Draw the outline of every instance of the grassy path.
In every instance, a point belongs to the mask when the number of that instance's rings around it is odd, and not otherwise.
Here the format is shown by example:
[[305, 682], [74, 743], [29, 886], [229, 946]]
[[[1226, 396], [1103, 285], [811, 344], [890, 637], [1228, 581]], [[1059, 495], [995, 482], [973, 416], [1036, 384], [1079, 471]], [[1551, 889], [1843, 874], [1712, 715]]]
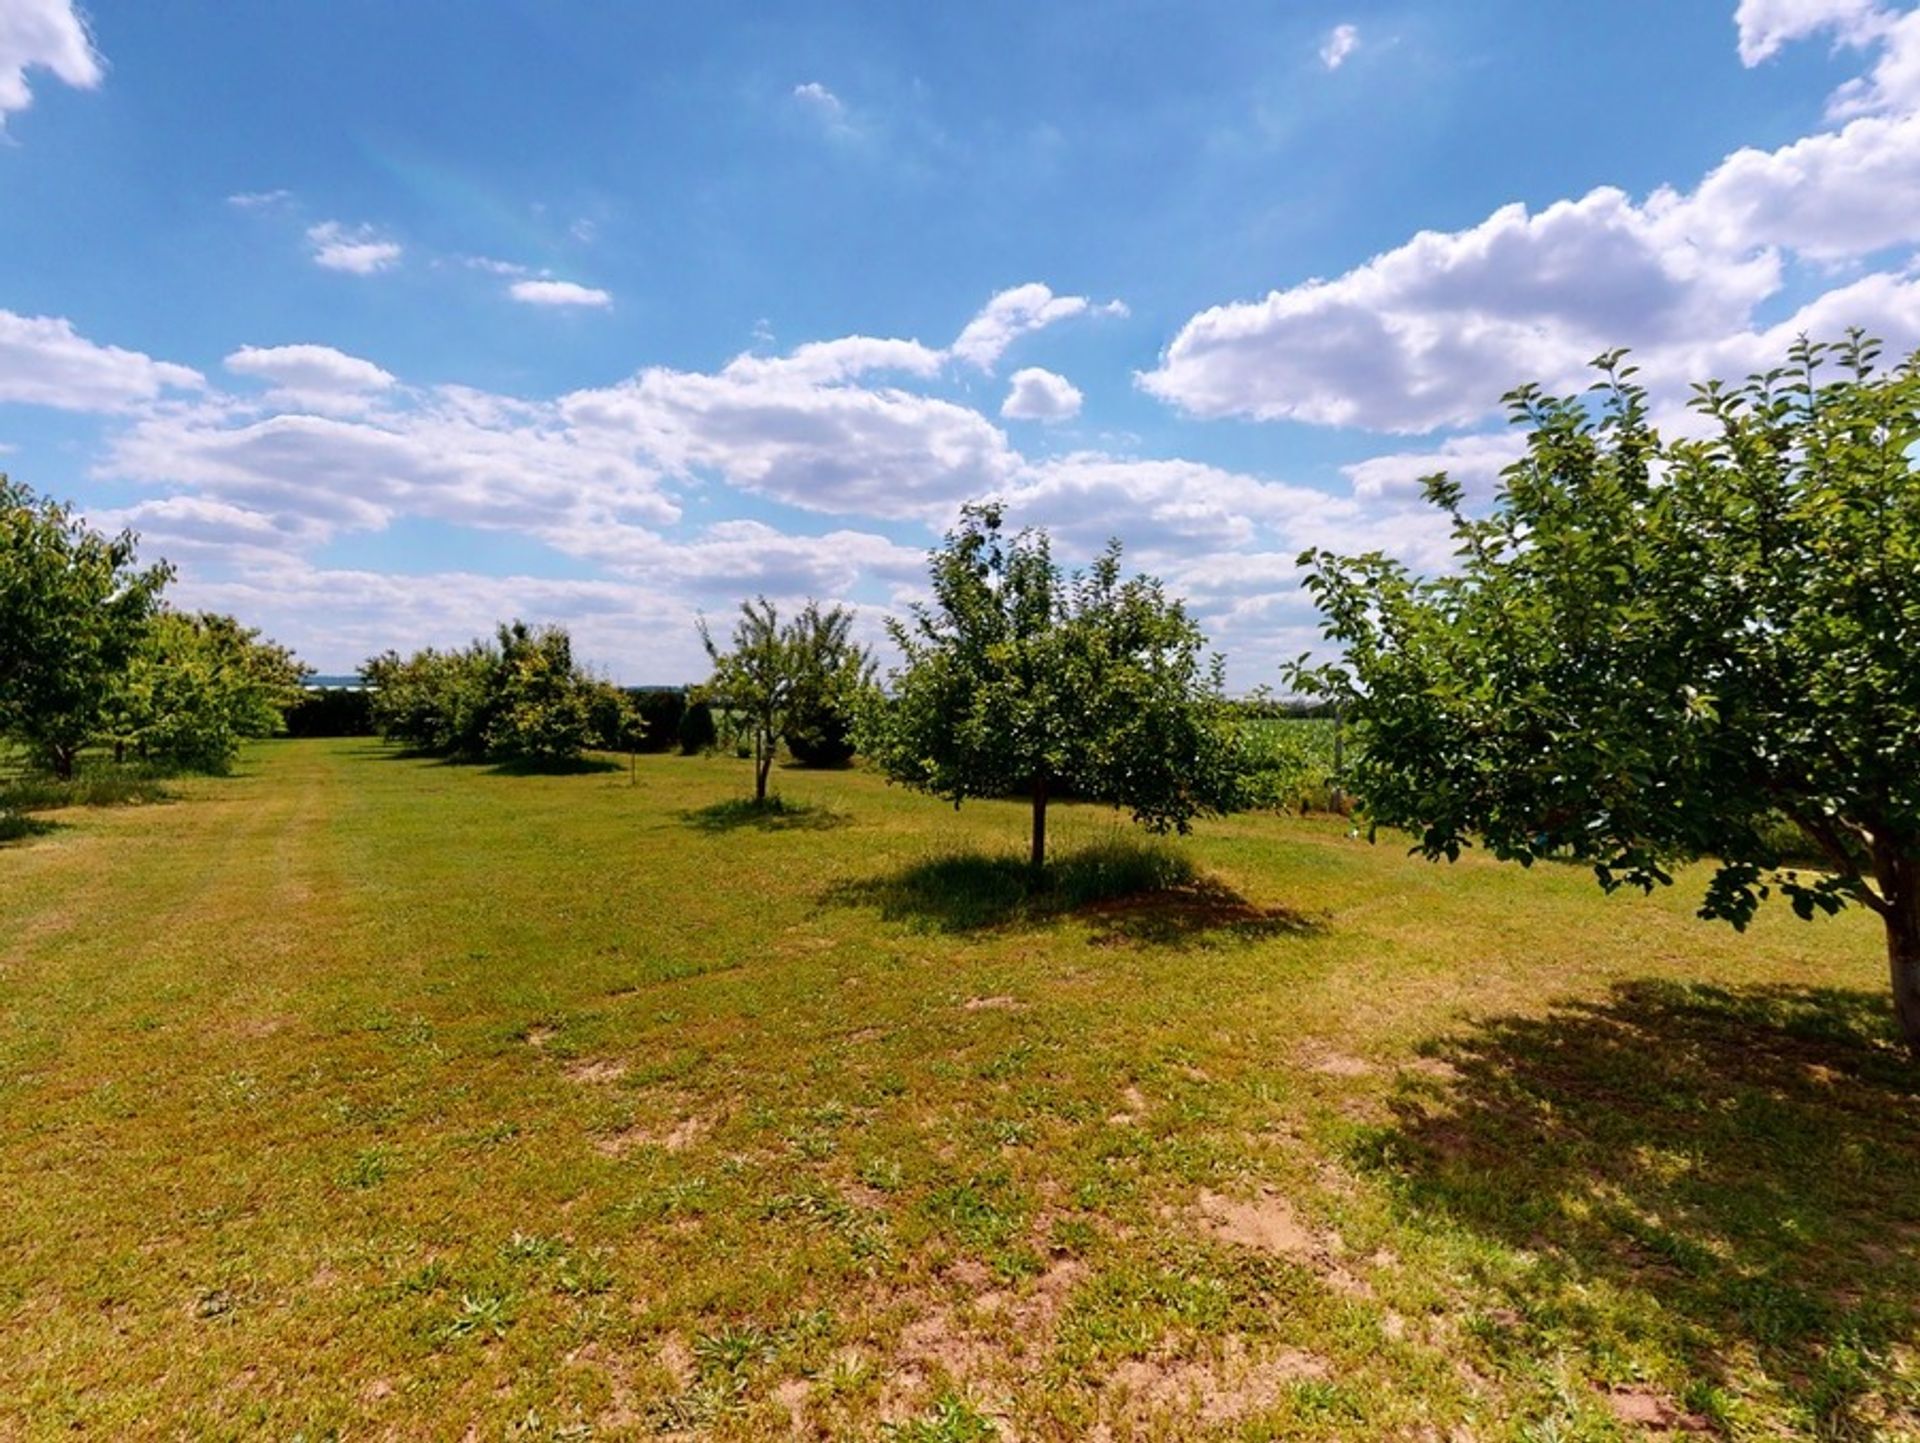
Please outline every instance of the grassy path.
[[[1684, 1427], [1736, 1437], [1919, 1437], [1920, 1077], [1891, 1048], [1871, 927], [1766, 917], [1746, 939], [1690, 919], [1690, 894], [1607, 900], [1571, 869], [1432, 868], [1322, 822], [1250, 817], [1208, 827], [1187, 846], [1209, 889], [1036, 921], [995, 914], [996, 871], [950, 854], [1018, 845], [1017, 807], [946, 809], [857, 773], [781, 775], [796, 812], [763, 829], [722, 804], [747, 784], [732, 759], [643, 758], [639, 770], [529, 778], [411, 761], [349, 742], [261, 745], [237, 777], [188, 785], [166, 806], [65, 815], [61, 829], [0, 854], [0, 1436], [570, 1437], [1599, 1439]], [[1064, 808], [1058, 838], [1069, 849], [1113, 834], [1106, 813]]]

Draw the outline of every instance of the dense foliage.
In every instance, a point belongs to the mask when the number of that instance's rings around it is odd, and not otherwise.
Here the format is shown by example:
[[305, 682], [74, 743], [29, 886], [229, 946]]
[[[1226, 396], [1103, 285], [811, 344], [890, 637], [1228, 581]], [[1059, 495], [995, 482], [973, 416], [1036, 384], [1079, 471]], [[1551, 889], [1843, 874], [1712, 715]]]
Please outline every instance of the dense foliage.
[[173, 571], [164, 563], [140, 568], [131, 532], [109, 537], [86, 526], [70, 510], [0, 475], [0, 734], [23, 744], [29, 756], [65, 784], [73, 782], [80, 754], [90, 746], [111, 746], [117, 758], [137, 756], [147, 770], [226, 771], [244, 738], [271, 735], [280, 728], [284, 708], [295, 698], [304, 669], [291, 653], [227, 616], [171, 610], [163, 599]]
[[664, 751], [677, 747], [682, 723], [687, 711], [687, 698], [684, 689], [676, 687], [628, 688], [628, 695], [644, 729], [638, 748], [645, 751]]
[[518, 620], [500, 625], [494, 639], [476, 641], [457, 651], [422, 650], [404, 659], [391, 651], [369, 660], [362, 669], [363, 680], [372, 693], [373, 718], [381, 735], [424, 751], [465, 759], [552, 765], [572, 761], [591, 748], [623, 749], [638, 744], [644, 725], [625, 692], [589, 674], [574, 662], [568, 633], [558, 626], [531, 626]]
[[695, 755], [712, 749], [718, 742], [719, 732], [712, 704], [703, 698], [694, 698], [685, 705], [677, 731], [678, 744], [682, 755]]
[[1195, 816], [1232, 811], [1274, 799], [1277, 779], [1256, 733], [1236, 723], [1221, 690], [1221, 662], [1206, 656], [1200, 629], [1152, 577], [1121, 578], [1119, 543], [1113, 543], [1086, 574], [1063, 575], [1044, 532], [1005, 533], [998, 506], [967, 507], [959, 526], [931, 556], [932, 603], [889, 627], [905, 662], [891, 677], [891, 695], [863, 709], [860, 745], [894, 780], [960, 802], [969, 797], [1025, 793], [1032, 801], [1031, 863], [1043, 865], [1048, 800], [1061, 790], [1123, 806], [1153, 831], [1186, 830]]
[[110, 695], [101, 732], [119, 756], [128, 754], [176, 768], [217, 773], [229, 769], [243, 739], [271, 736], [281, 729], [284, 710], [297, 699], [304, 666], [287, 650], [225, 615], [164, 610], [154, 616]]
[[823, 609], [810, 601], [793, 623], [791, 634], [794, 671], [793, 691], [781, 734], [794, 760], [807, 767], [827, 767], [845, 765], [855, 755], [854, 723], [861, 693], [871, 682], [873, 667], [870, 652], [851, 640], [852, 613], [839, 605]]
[[[1704, 855], [1720, 859], [1701, 912], [1742, 926], [1775, 890], [1803, 917], [1863, 904], [1885, 922], [1897, 1013], [1908, 1042], [1920, 1051], [1920, 620], [1920, 368], [1875, 369], [1875, 346], [1856, 334], [1840, 347], [1797, 343], [1787, 366], [1737, 386], [1701, 385], [1693, 403], [1710, 430], [1703, 439], [1662, 440], [1620, 355], [1604, 356], [1597, 402], [1524, 388], [1509, 396], [1515, 420], [1529, 428], [1527, 455], [1506, 471], [1490, 516], [1470, 518], [1459, 487], [1438, 475], [1428, 495], [1450, 515], [1462, 562], [1456, 575], [1423, 580], [1382, 555], [1302, 557], [1343, 663], [1300, 674], [1311, 689], [1342, 701], [1360, 742], [1349, 776], [1375, 822], [1414, 830], [1426, 855], [1452, 857], [1476, 838], [1503, 859], [1571, 856], [1591, 863], [1603, 887], [1666, 885], [1675, 861]], [[1823, 871], [1796, 871], [1781, 837], [1784, 816], [1820, 850]]]
[[748, 749], [755, 762], [755, 803], [765, 803], [771, 766], [782, 734], [797, 734], [814, 754], [831, 756], [849, 731], [848, 714], [871, 668], [866, 653], [848, 638], [853, 615], [841, 606], [823, 608], [810, 600], [791, 621], [783, 623], [773, 602], [761, 597], [742, 603], [728, 647], [721, 649], [703, 619], [699, 634], [714, 669], [704, 691], [717, 706], [729, 729]]
[[142, 648], [172, 569], [162, 563], [140, 569], [136, 562], [136, 537], [125, 531], [110, 537], [86, 527], [70, 510], [0, 475], [0, 732], [25, 744], [32, 754], [59, 777], [71, 778], [80, 751], [97, 737], [127, 669]]

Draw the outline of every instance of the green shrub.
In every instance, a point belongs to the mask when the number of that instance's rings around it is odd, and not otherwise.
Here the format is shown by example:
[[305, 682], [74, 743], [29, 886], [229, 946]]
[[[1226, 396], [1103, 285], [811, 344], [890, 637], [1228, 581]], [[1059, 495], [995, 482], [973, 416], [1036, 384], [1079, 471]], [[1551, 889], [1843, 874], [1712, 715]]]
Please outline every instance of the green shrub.
[[686, 691], [682, 688], [627, 688], [627, 695], [646, 728], [638, 746], [640, 750], [652, 752], [666, 751], [679, 744], [680, 728], [687, 710]]

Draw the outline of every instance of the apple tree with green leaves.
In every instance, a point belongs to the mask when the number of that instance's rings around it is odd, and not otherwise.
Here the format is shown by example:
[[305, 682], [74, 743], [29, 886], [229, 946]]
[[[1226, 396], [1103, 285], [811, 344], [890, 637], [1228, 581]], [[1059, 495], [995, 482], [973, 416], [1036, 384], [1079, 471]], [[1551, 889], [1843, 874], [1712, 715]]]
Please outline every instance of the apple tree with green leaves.
[[1358, 743], [1346, 776], [1374, 824], [1408, 830], [1428, 858], [1454, 858], [1476, 841], [1504, 860], [1569, 857], [1589, 863], [1603, 888], [1666, 886], [1679, 862], [1714, 859], [1700, 914], [1744, 927], [1769, 895], [1781, 895], [1803, 919], [1861, 905], [1884, 923], [1895, 1013], [1906, 1043], [1920, 1055], [1920, 473], [1920, 364], [1880, 369], [1876, 344], [1855, 333], [1840, 345], [1796, 343], [1784, 366], [1735, 385], [1704, 383], [1692, 398], [1705, 435], [1665, 440], [1621, 352], [1599, 358], [1602, 379], [1587, 397], [1554, 397], [1528, 385], [1506, 398], [1528, 437], [1525, 456], [1506, 470], [1489, 513], [1470, 516], [1461, 489], [1442, 474], [1427, 481], [1427, 495], [1449, 515], [1460, 561], [1453, 574], [1422, 579], [1385, 555], [1301, 557], [1341, 661], [1294, 671], [1296, 686], [1340, 701]]
[[1238, 810], [1275, 800], [1280, 786], [1254, 733], [1237, 723], [1222, 692], [1222, 667], [1184, 607], [1149, 576], [1122, 577], [1120, 544], [1114, 541], [1085, 573], [1064, 574], [1043, 531], [1007, 532], [999, 505], [966, 507], [959, 525], [929, 558], [933, 601], [888, 624], [904, 663], [892, 672], [888, 694], [868, 700], [858, 730], [859, 746], [891, 779], [960, 803], [971, 797], [1022, 795], [1031, 801], [1030, 864], [1044, 866], [1048, 802], [1061, 792], [1122, 806], [1152, 831], [1187, 831], [1195, 817]]
[[111, 537], [84, 525], [71, 510], [0, 474], [0, 733], [19, 741], [59, 779], [71, 779], [80, 752], [99, 735], [121, 679], [144, 644], [172, 570], [164, 563], [139, 567], [134, 534], [125, 530]]
[[229, 770], [244, 739], [274, 736], [282, 727], [285, 711], [300, 695], [299, 686], [307, 670], [290, 651], [226, 615], [161, 610], [152, 617], [144, 640], [131, 656], [109, 699], [101, 735], [119, 755], [132, 754], [173, 767], [219, 774]]
[[840, 708], [851, 706], [871, 667], [865, 650], [849, 641], [852, 613], [839, 605], [823, 608], [811, 600], [790, 621], [782, 622], [776, 605], [763, 596], [741, 603], [728, 648], [720, 647], [703, 617], [698, 630], [714, 670], [702, 693], [729, 734], [749, 740], [755, 765], [755, 805], [766, 805], [771, 769], [782, 734], [798, 726], [819, 727]]

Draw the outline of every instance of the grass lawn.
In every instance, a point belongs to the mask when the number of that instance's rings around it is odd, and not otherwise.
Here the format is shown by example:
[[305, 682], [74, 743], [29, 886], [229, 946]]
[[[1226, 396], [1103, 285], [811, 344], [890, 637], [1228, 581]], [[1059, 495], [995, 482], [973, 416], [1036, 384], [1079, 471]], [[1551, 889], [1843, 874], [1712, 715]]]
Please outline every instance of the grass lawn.
[[[765, 820], [738, 808], [750, 767], [731, 758], [642, 757], [638, 768], [543, 777], [439, 765], [351, 741], [260, 744], [232, 779], [185, 783], [163, 804], [42, 814], [54, 826], [0, 851], [0, 1437], [1183, 1439], [1565, 1440], [1642, 1436], [1920, 1437], [1920, 1074], [1893, 1045], [1878, 924], [1766, 914], [1747, 937], [1691, 919], [1700, 879], [1656, 899], [1606, 898], [1575, 869], [1429, 865], [1315, 819], [1237, 818], [1177, 845], [1203, 879], [1156, 901], [1036, 908], [1009, 894], [1025, 813], [1010, 804], [949, 809], [860, 772], [775, 774], [790, 808]], [[1111, 813], [1060, 807], [1053, 834], [1063, 852], [1113, 842]]]

